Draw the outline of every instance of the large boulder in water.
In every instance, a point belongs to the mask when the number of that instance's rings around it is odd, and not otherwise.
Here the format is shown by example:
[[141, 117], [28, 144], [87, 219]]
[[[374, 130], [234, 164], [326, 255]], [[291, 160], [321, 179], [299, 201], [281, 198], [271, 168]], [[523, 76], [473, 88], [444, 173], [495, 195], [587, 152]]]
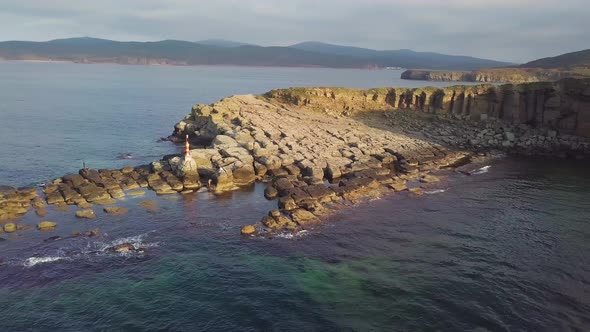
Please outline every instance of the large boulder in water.
[[12, 223], [6, 223], [3, 228], [4, 232], [9, 233], [15, 232], [17, 229], [17, 228], [16, 224]]
[[43, 222], [38, 223], [37, 228], [40, 230], [50, 230], [54, 229], [57, 225], [55, 222], [45, 221], [41, 221]]
[[241, 228], [241, 234], [244, 235], [252, 235], [256, 232], [256, 228], [252, 225], [246, 225]]
[[87, 210], [80, 210], [76, 212], [76, 217], [81, 218], [91, 219], [95, 218], [95, 216], [94, 211], [90, 209], [85, 209]]

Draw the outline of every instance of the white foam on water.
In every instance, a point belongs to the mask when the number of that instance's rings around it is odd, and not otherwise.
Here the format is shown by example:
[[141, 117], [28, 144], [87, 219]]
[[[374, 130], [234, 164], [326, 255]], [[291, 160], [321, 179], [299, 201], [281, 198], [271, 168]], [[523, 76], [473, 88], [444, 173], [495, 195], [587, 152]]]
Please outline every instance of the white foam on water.
[[295, 233], [288, 232], [286, 233], [282, 233], [276, 234], [276, 237], [280, 238], [289, 239], [293, 239], [305, 236], [306, 235], [309, 233], [307, 230], [302, 230]]
[[488, 166], [484, 166], [476, 170], [471, 172], [470, 174], [475, 175], [484, 174], [488, 172], [491, 167], [492, 166], [486, 165]]
[[39, 264], [49, 263], [64, 260], [68, 260], [69, 258], [68, 257], [60, 256], [47, 256], [43, 257], [32, 257], [28, 258], [23, 262], [23, 266], [28, 267], [32, 267]]
[[159, 246], [159, 242], [154, 242], [150, 243], [145, 241], [145, 237], [150, 233], [144, 233], [144, 234], [116, 239], [109, 243], [98, 243], [98, 251], [105, 251], [109, 248], [121, 244], [130, 243], [137, 248], [151, 248]]
[[425, 191], [425, 194], [438, 194], [446, 192], [446, 189], [437, 189], [435, 190]]

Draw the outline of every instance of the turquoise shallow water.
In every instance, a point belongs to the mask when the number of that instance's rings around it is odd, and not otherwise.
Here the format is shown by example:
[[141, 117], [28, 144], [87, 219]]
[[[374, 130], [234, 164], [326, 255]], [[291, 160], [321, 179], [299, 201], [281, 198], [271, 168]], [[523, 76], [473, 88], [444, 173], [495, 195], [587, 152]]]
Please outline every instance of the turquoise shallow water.
[[[33, 229], [0, 236], [0, 331], [236, 331], [424, 331], [585, 330], [590, 324], [590, 225], [588, 164], [525, 159], [504, 158], [493, 161], [486, 173], [470, 176], [453, 173], [419, 199], [400, 194], [340, 211], [322, 225], [293, 237], [245, 238], [238, 235], [240, 226], [257, 222], [275, 203], [264, 200], [261, 184], [219, 197], [207, 193], [159, 198], [148, 192], [144, 198], [127, 198], [118, 205], [132, 208], [126, 216], [109, 216], [96, 209], [98, 219], [87, 221], [74, 218], [72, 213], [51, 211], [45, 219], [59, 222], [55, 231], [44, 233]], [[0, 183], [25, 184], [76, 170], [81, 153], [89, 164], [109, 167], [146, 162], [177, 148], [167, 143], [154, 143], [197, 101], [210, 102], [225, 94], [264, 91], [278, 86], [299, 85], [398, 85], [389, 72], [276, 69], [91, 66], [57, 64], [0, 63], [0, 112], [2, 144], [0, 148]], [[114, 254], [103, 251], [106, 246], [129, 241], [147, 249], [145, 254]], [[98, 238], [67, 237], [73, 231], [84, 231], [100, 228]], [[150, 212], [136, 206], [144, 199], [157, 199], [157, 209]], [[41, 219], [29, 213], [19, 223], [32, 226]], [[116, 154], [137, 151], [135, 160], [118, 160]], [[43, 241], [57, 234], [64, 240]]]

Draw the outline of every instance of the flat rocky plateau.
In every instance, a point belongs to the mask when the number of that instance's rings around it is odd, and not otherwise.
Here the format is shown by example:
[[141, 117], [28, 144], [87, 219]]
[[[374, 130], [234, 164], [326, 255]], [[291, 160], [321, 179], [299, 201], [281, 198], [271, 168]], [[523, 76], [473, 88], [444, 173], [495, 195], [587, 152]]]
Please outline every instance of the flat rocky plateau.
[[[141, 188], [148, 188], [160, 195], [191, 193], [198, 190], [229, 191], [260, 181], [266, 183], [265, 197], [278, 203], [257, 225], [245, 225], [240, 232], [245, 235], [268, 234], [284, 231], [296, 232], [311, 227], [335, 209], [397, 192], [407, 191], [413, 195], [421, 195], [424, 188], [440, 181], [440, 170], [461, 170], [461, 166], [488, 155], [489, 151], [502, 150], [506, 152], [555, 158], [587, 158], [590, 151], [590, 80], [565, 80], [553, 83], [494, 86], [459, 86], [441, 89], [427, 88], [414, 89], [390, 88], [363, 90], [328, 88], [302, 88], [271, 91], [262, 96], [246, 95], [228, 97], [210, 105], [195, 105], [187, 116], [176, 124], [170, 140], [181, 143], [188, 136], [191, 143], [207, 147], [189, 150], [189, 155], [171, 155], [147, 165], [117, 170], [96, 170], [88, 169], [56, 179], [39, 191], [34, 188], [0, 187], [0, 218], [5, 232], [19, 231], [18, 218], [33, 208], [41, 218], [48, 203], [55, 206], [78, 205], [77, 217], [94, 218], [94, 205], [107, 205], [104, 211], [111, 214], [126, 214], [126, 210], [113, 207], [118, 199], [128, 195], [142, 195]], [[38, 224], [39, 229], [56, 226], [52, 223]], [[112, 250], [134, 250], [127, 247]]]

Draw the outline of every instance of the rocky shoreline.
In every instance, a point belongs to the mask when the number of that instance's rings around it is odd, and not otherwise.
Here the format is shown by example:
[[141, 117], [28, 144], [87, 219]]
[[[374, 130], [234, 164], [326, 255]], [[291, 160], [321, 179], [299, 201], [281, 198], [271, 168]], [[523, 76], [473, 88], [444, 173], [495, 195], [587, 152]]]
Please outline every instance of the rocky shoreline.
[[[302, 88], [271, 91], [262, 96], [246, 95], [229, 97], [211, 105], [195, 105], [187, 116], [175, 125], [171, 140], [178, 141], [188, 135], [192, 143], [208, 147], [203, 149], [192, 149], [188, 156], [170, 155], [149, 165], [112, 170], [83, 169], [77, 174], [70, 174], [54, 180], [40, 191], [35, 188], [0, 187], [0, 220], [3, 232], [14, 232], [24, 227], [18, 224], [18, 218], [32, 210], [43, 219], [48, 204], [66, 210], [68, 205], [76, 205], [78, 218], [94, 218], [94, 205], [105, 205], [104, 213], [119, 215], [127, 213], [126, 209], [116, 207], [117, 200], [126, 196], [143, 195], [146, 187], [159, 195], [188, 194], [206, 189], [216, 193], [230, 191], [260, 181], [266, 183], [265, 196], [278, 204], [257, 224], [243, 226], [241, 234], [272, 234], [282, 231], [295, 232], [312, 226], [334, 210], [369, 199], [404, 191], [420, 196], [425, 188], [439, 181], [438, 172], [459, 167], [486, 155], [487, 151], [498, 149], [510, 153], [566, 158], [588, 158], [590, 149], [590, 80], [565, 80], [556, 83], [492, 86], [459, 86], [441, 89], [429, 88], [412, 89], [388, 88], [365, 90], [326, 88]], [[37, 225], [40, 230], [55, 227], [53, 222], [42, 222]], [[132, 250], [123, 245], [121, 250]]]

